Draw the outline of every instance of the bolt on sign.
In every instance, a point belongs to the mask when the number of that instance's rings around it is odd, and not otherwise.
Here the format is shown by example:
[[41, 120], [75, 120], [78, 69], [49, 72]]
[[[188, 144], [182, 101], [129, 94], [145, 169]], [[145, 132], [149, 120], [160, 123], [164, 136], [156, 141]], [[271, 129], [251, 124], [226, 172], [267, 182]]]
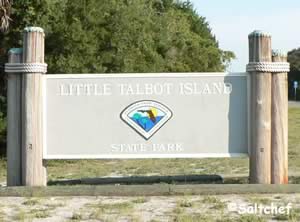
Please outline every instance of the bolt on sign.
[[45, 75], [44, 84], [44, 150], [43, 155], [45, 159], [75, 159], [90, 158], [94, 159], [111, 158], [129, 158], [210, 157], [224, 157], [248, 155], [249, 123], [249, 76], [245, 73], [155, 73], [151, 74], [87, 74]]

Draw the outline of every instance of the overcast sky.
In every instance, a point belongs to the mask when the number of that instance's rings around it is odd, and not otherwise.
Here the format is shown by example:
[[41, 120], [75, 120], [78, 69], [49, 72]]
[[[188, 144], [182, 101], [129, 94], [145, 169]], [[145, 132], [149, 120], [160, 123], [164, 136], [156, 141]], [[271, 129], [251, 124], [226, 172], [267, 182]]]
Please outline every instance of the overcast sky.
[[228, 0], [224, 1], [220, 0], [191, 0], [195, 8], [200, 15], [205, 17], [209, 23], [213, 33], [215, 34], [221, 48], [225, 50], [232, 50], [238, 58], [232, 62], [231, 67], [227, 70], [234, 72], [245, 71], [245, 66], [248, 61], [248, 34], [256, 29], [266, 31], [272, 35], [272, 45], [273, 49], [279, 49], [286, 52], [291, 50], [291, 49], [300, 47], [300, 0], [251, 0], [246, 1], [232, 0]]

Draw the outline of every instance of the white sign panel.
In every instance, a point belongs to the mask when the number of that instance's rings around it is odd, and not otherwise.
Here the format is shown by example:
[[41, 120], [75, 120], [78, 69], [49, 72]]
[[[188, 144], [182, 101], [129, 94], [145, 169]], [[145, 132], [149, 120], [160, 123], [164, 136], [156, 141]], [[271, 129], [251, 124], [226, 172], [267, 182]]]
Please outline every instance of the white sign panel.
[[248, 155], [248, 139], [249, 125], [248, 121], [249, 109], [249, 79], [246, 73], [156, 73], [154, 74], [93, 74], [45, 75], [44, 126], [44, 159], [77, 159], [90, 158], [94, 159], [109, 158], [134, 158], [209, 157], [223, 157]]

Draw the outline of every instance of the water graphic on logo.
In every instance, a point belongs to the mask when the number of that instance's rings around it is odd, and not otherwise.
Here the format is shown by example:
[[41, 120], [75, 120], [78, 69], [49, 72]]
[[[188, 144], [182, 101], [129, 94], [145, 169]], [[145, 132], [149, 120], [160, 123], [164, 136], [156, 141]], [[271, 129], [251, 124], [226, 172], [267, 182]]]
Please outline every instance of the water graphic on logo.
[[144, 101], [139, 101], [132, 104], [122, 111], [121, 115], [121, 119], [131, 127], [135, 130], [147, 140], [155, 133], [172, 117], [172, 113], [169, 108], [162, 104], [155, 101], [143, 100]]

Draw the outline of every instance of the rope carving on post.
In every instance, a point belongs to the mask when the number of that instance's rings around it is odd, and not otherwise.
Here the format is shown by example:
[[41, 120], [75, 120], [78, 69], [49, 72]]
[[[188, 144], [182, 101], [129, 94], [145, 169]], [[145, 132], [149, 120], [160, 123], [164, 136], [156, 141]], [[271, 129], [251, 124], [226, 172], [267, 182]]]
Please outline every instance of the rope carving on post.
[[[258, 72], [277, 73], [282, 73], [289, 72], [290, 70], [290, 63], [286, 62], [278, 62], [272, 61], [274, 62], [249, 62], [246, 67], [246, 71], [249, 72]], [[272, 52], [272, 56], [281, 56], [286, 57], [286, 54], [279, 50], [273, 50]], [[265, 35], [261, 32], [256, 32], [258, 33], [252, 33], [252, 35]], [[268, 36], [266, 33], [265, 36]]]
[[286, 62], [250, 62], [247, 64], [246, 71], [249, 72], [261, 72], [274, 73], [278, 73], [289, 72], [290, 70], [290, 64]]
[[[5, 66], [5, 72], [8, 73], [47, 73], [47, 64], [45, 63], [6, 63]], [[26, 27], [24, 30], [24, 32], [30, 33], [34, 32], [38, 33], [42, 33], [44, 37], [44, 31], [42, 28], [38, 27]]]
[[5, 72], [10, 73], [47, 73], [47, 64], [43, 63], [6, 63], [5, 66]]

